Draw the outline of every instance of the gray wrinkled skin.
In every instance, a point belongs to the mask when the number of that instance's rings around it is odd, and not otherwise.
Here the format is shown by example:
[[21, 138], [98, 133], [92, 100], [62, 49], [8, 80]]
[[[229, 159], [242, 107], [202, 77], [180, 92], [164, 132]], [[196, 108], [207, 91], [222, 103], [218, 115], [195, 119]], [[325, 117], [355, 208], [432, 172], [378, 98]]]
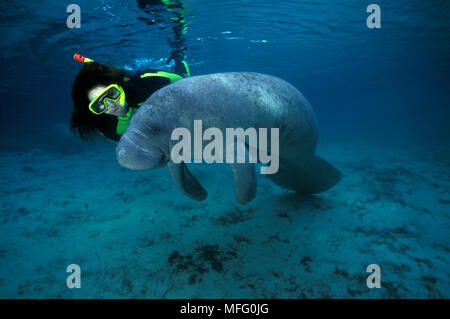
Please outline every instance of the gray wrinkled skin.
[[[171, 133], [176, 127], [185, 127], [193, 133], [194, 120], [202, 120], [203, 131], [210, 127], [216, 127], [222, 130], [225, 138], [225, 128], [269, 128], [279, 128], [280, 161], [279, 170], [276, 174], [266, 176], [279, 186], [296, 191], [301, 194], [320, 193], [335, 185], [341, 178], [339, 171], [322, 159], [314, 155], [318, 135], [316, 118], [308, 101], [298, 90], [284, 80], [264, 74], [240, 72], [196, 76], [178, 81], [157, 91], [142, 105], [132, 119], [128, 129], [119, 142], [116, 151], [118, 162], [124, 167], [135, 170], [142, 170], [156, 168], [167, 164], [176, 185], [187, 195], [196, 200], [206, 199], [207, 193], [183, 163], [177, 164], [170, 161]], [[237, 201], [244, 204], [252, 200], [256, 194], [256, 181], [254, 164], [231, 164], [234, 176], [234, 181]]]

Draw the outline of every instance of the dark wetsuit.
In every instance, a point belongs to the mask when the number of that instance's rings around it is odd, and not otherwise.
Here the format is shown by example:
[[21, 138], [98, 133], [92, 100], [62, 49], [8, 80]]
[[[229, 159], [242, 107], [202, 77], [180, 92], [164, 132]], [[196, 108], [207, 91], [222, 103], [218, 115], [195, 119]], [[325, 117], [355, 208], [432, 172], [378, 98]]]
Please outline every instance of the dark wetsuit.
[[[141, 71], [131, 76], [122, 86], [124, 90], [126, 99], [128, 105], [127, 110], [134, 109], [130, 111], [136, 110], [144, 102], [155, 92], [161, 88], [184, 77], [173, 73], [150, 69], [150, 70]], [[127, 122], [132, 115], [130, 113], [128, 119], [107, 114], [103, 114], [100, 116], [104, 117], [97, 127], [97, 129], [103, 137], [117, 142], [120, 139], [122, 131], [127, 127]]]

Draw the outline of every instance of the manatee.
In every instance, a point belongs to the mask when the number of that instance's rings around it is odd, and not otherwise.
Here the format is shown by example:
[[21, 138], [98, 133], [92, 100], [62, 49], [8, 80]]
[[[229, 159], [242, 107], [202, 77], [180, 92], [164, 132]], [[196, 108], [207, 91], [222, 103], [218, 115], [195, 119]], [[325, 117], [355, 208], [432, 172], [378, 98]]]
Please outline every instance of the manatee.
[[[214, 127], [223, 131], [227, 128], [279, 128], [279, 165], [277, 173], [265, 175], [275, 184], [301, 194], [314, 194], [323, 192], [337, 184], [341, 177], [341, 172], [314, 153], [318, 138], [317, 119], [307, 99], [292, 85], [281, 79], [270, 75], [248, 72], [231, 72], [196, 76], [180, 80], [162, 88], [149, 97], [132, 118], [129, 127], [120, 140], [115, 151], [119, 165], [132, 170], [147, 170], [167, 165], [174, 182], [183, 193], [195, 200], [201, 201], [207, 197], [207, 192], [189, 170], [184, 162], [176, 163], [171, 156], [171, 150], [174, 144], [171, 134], [175, 128], [183, 127], [193, 132], [194, 120], [202, 120], [203, 130]], [[255, 164], [247, 160], [245, 163], [230, 163], [233, 173], [236, 200], [243, 205], [249, 202], [256, 196], [256, 180]], [[250, 145], [245, 144], [246, 160]]]

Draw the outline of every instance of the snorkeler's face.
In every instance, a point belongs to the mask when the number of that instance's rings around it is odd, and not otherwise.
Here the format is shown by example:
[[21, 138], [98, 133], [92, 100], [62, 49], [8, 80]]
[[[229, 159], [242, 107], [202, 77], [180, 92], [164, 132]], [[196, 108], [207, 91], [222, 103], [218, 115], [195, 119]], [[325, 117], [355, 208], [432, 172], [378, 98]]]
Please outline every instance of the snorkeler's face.
[[[116, 116], [120, 116], [126, 114], [126, 108], [127, 104], [125, 100], [118, 98], [114, 99], [107, 98], [102, 100], [102, 103], [97, 104], [97, 108], [101, 107], [102, 108], [107, 110], [104, 113]], [[99, 98], [99, 95], [101, 95], [107, 87], [102, 85], [95, 87], [88, 92], [88, 97], [91, 102], [94, 100]], [[101, 114], [102, 110], [96, 108], [97, 114]]]

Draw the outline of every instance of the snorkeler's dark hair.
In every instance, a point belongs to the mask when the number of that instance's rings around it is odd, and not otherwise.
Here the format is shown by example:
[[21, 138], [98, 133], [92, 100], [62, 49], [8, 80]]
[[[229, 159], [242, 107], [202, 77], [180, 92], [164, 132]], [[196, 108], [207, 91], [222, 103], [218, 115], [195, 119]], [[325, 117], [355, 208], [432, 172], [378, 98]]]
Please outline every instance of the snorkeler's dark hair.
[[96, 135], [98, 130], [106, 126], [109, 122], [106, 114], [96, 115], [91, 112], [88, 107], [90, 102], [88, 96], [88, 92], [95, 87], [101, 85], [106, 86], [112, 84], [117, 84], [122, 85], [124, 81], [125, 71], [123, 70], [103, 65], [97, 62], [92, 62], [86, 63], [84, 65], [77, 75], [72, 86], [72, 97], [74, 105], [74, 109], [71, 116], [70, 130], [74, 133], [78, 135], [83, 139], [87, 140]]

